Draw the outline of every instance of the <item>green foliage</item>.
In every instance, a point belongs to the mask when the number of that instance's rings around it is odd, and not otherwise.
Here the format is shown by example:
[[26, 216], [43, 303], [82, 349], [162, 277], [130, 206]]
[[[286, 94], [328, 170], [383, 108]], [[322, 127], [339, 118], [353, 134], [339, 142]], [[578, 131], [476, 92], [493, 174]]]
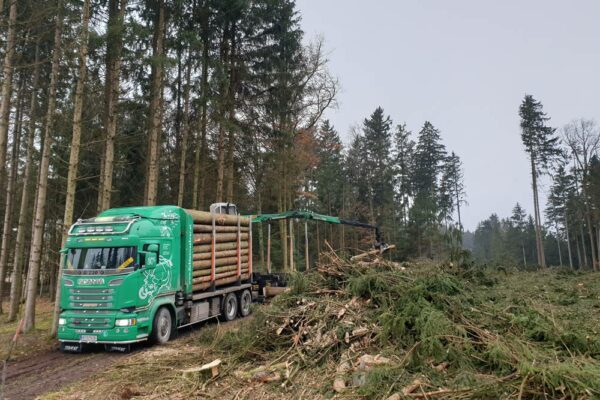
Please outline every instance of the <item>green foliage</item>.
[[[254, 318], [233, 334], [238, 339], [226, 335], [216, 342], [216, 348], [243, 361], [262, 357], [273, 359], [285, 354], [305, 372], [316, 366], [329, 369], [330, 374], [319, 372], [320, 376], [334, 376], [336, 367], [345, 359], [353, 368], [345, 377], [353, 392], [366, 398], [384, 398], [410, 384], [417, 378], [423, 382], [423, 391], [450, 388], [468, 398], [495, 399], [522, 387], [523, 398], [586, 398], [600, 395], [597, 380], [600, 374], [599, 345], [594, 333], [598, 322], [594, 315], [600, 293], [596, 275], [565, 274], [561, 271], [528, 273], [507, 269], [503, 272], [489, 268], [465, 268], [418, 263], [407, 264], [409, 270], [401, 270], [386, 263], [379, 263], [368, 267], [339, 261], [317, 273], [307, 274], [305, 278], [292, 277], [292, 292], [274, 299], [272, 304], [257, 311]], [[391, 363], [361, 369], [353, 358], [362, 354], [381, 354], [391, 359]], [[368, 327], [370, 341], [362, 345], [351, 336], [357, 327]], [[562, 297], [574, 297], [576, 292], [580, 298], [577, 304], [560, 303]], [[322, 381], [324, 392], [331, 389], [331, 380]], [[333, 289], [336, 293], [322, 294]]]

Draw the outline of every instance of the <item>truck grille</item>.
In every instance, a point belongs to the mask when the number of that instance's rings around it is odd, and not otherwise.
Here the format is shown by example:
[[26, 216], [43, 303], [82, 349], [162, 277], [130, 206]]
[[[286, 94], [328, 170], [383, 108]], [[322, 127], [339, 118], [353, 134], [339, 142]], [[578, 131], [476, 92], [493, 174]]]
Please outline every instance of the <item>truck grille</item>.
[[92, 317], [88, 318], [86, 317], [76, 317], [71, 319], [70, 325], [74, 328], [112, 328], [113, 326], [112, 318]]
[[92, 309], [90, 308], [105, 309], [112, 308], [113, 304], [113, 299], [114, 289], [110, 288], [75, 288], [69, 290], [70, 307], [77, 308]]

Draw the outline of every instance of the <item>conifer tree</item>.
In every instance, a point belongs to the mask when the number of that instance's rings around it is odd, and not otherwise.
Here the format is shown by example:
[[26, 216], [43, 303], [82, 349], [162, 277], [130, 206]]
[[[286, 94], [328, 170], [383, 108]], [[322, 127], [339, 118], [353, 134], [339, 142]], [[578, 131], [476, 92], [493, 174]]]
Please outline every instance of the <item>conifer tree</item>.
[[559, 153], [557, 146], [558, 139], [555, 135], [555, 129], [546, 125], [549, 118], [543, 111], [543, 105], [530, 95], [526, 95], [519, 109], [519, 113], [521, 120], [521, 137], [525, 150], [528, 154], [530, 161], [530, 171], [532, 178], [532, 184], [536, 238], [537, 261], [540, 266], [544, 268], [546, 267], [542, 233], [538, 189], [538, 177], [547, 169], [551, 162]]
[[406, 124], [397, 126], [394, 141], [395, 147], [394, 156], [394, 171], [397, 203], [400, 215], [400, 220], [404, 226], [408, 221], [408, 212], [410, 205], [410, 199], [412, 195], [412, 176], [414, 165], [414, 158], [415, 142], [410, 138], [411, 132], [406, 129]]
[[414, 201], [410, 211], [413, 238], [418, 255], [423, 256], [425, 251], [428, 256], [433, 256], [433, 246], [438, 230], [438, 217], [440, 209], [439, 200], [440, 186], [440, 178], [446, 153], [445, 148], [441, 141], [440, 133], [430, 122], [426, 121], [418, 135], [417, 144], [415, 150], [415, 156], [412, 186], [415, 194]]
[[363, 125], [363, 132], [364, 138], [363, 142], [365, 158], [363, 163], [366, 187], [368, 187], [368, 202], [370, 213], [370, 218], [372, 222], [382, 222], [385, 217], [383, 214], [385, 209], [389, 209], [393, 201], [393, 197], [392, 172], [390, 154], [391, 148], [391, 130], [392, 122], [389, 116], [385, 116], [383, 109], [379, 107], [371, 114], [370, 118], [364, 120]]
[[150, 117], [148, 122], [149, 126], [145, 196], [145, 205], [154, 205], [157, 203], [159, 170], [159, 154], [162, 135], [163, 111], [163, 101], [165, 58], [165, 40], [166, 18], [166, 8], [164, 0], [158, 0], [154, 5], [154, 27], [152, 65], [151, 90], [151, 100], [149, 106], [149, 111]]
[[510, 219], [513, 229], [512, 236], [515, 237], [519, 244], [522, 252], [523, 266], [527, 266], [527, 260], [525, 246], [525, 240], [527, 220], [527, 216], [525, 211], [518, 202], [514, 207]]
[[46, 203], [48, 184], [48, 173], [53, 139], [53, 130], [55, 119], [56, 93], [59, 76], [59, 67], [62, 51], [63, 7], [62, 0], [58, 0], [57, 5], [58, 9], [55, 20], [54, 45], [52, 56], [51, 76], [48, 91], [48, 101], [43, 134], [43, 149], [38, 176], [37, 193], [34, 210], [34, 225], [32, 235], [29, 263], [29, 271], [27, 281], [27, 288], [23, 330], [27, 332], [35, 327], [35, 309], [42, 252], [44, 225], [46, 213]]
[[17, 10], [18, 0], [8, 0], [9, 6], [8, 28], [6, 38], [6, 47], [4, 55], [4, 59], [2, 81], [0, 95], [0, 186], [4, 186], [6, 157], [6, 152], [11, 105], [13, 76], [14, 70], [13, 66], [15, 54], [16, 44], [17, 16]]
[[[69, 229], [73, 221], [75, 197], [77, 182], [81, 141], [84, 89], [86, 83], [88, 51], [89, 27], [91, 0], [84, 0], [82, 8], [81, 26], [79, 36], [79, 62], [78, 75], [74, 97], [73, 125], [68, 170], [66, 195], [62, 230], [61, 249], [65, 246]], [[61, 254], [59, 258], [59, 263], [58, 276], [56, 288], [56, 295], [51, 335], [55, 336], [57, 332], [60, 309], [60, 301], [62, 268], [64, 258]]]
[[100, 181], [98, 193], [98, 212], [102, 211], [110, 207], [113, 186], [112, 182], [113, 178], [115, 153], [114, 149], [117, 132], [117, 124], [118, 120], [117, 109], [120, 91], [123, 42], [124, 21], [126, 10], [127, 0], [108, 0], [108, 13], [106, 41], [106, 58], [105, 63], [106, 69], [104, 91], [104, 121], [105, 137], [104, 156], [100, 170]]
[[342, 193], [344, 185], [343, 164], [343, 145], [338, 133], [328, 120], [325, 120], [321, 126], [317, 134], [317, 155], [319, 159], [319, 163], [314, 176], [317, 196], [320, 204], [319, 211], [332, 215], [339, 215], [342, 207]]
[[[570, 268], [574, 269], [571, 249], [569, 224], [567, 207], [571, 198], [575, 195], [574, 178], [567, 171], [564, 162], [558, 165], [553, 177], [553, 182], [548, 195], [548, 199], [545, 213], [547, 218], [556, 229], [556, 235], [558, 240], [561, 235], [561, 231], [565, 231], [568, 252], [569, 264]], [[560, 247], [560, 241], [558, 245]]]

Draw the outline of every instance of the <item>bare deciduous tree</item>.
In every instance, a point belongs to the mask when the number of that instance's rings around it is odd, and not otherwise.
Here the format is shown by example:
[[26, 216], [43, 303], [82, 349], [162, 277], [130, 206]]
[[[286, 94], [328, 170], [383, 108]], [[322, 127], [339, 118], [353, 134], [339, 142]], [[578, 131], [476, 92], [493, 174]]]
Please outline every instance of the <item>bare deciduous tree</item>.
[[600, 131], [595, 121], [582, 119], [572, 121], [563, 128], [563, 138], [571, 153], [582, 178], [581, 187], [584, 201], [586, 222], [590, 243], [592, 262], [594, 270], [598, 270], [600, 267], [598, 264], [598, 248], [594, 238], [594, 225], [598, 224], [593, 219], [590, 203], [589, 190], [589, 168], [592, 157], [597, 154], [600, 147]]

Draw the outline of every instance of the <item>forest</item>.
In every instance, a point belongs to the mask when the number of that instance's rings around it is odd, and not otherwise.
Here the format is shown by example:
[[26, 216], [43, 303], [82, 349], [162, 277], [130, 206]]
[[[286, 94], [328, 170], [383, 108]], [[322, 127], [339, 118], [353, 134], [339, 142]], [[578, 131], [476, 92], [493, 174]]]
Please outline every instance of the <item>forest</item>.
[[[462, 252], [460, 210], [466, 200], [461, 159], [444, 146], [440, 130], [426, 120], [414, 134], [403, 123], [395, 123], [380, 106], [366, 111], [363, 123], [355, 128], [347, 144], [323, 115], [335, 105], [340, 84], [329, 66], [323, 38], [306, 38], [300, 25], [300, 16], [293, 1], [102, 1], [34, 0], [2, 3], [3, 49], [2, 102], [0, 108], [0, 178], [2, 186], [0, 212], [3, 216], [0, 276], [0, 302], [10, 321], [18, 318], [21, 301], [25, 301], [25, 331], [34, 327], [35, 298], [40, 294], [55, 298], [61, 256], [59, 252], [71, 223], [108, 208], [135, 205], [173, 204], [203, 210], [216, 201], [235, 202], [244, 214], [255, 214], [300, 209], [381, 225], [387, 242], [399, 244], [394, 258], [428, 257], [441, 258]], [[310, 225], [310, 236], [328, 240], [335, 248], [356, 248], [373, 240], [369, 233]], [[289, 227], [283, 221], [276, 229], [273, 259], [279, 270], [289, 269], [287, 241]], [[264, 245], [256, 254], [264, 265]], [[263, 245], [263, 226], [255, 239]], [[320, 246], [312, 246], [311, 257], [320, 250]], [[305, 252], [299, 251], [294, 256], [301, 260]]]
[[[330, 58], [333, 51], [324, 35], [311, 36], [297, 0], [0, 0], [0, 294], [0, 350], [7, 350], [0, 386], [0, 398], [68, 398], [353, 398], [397, 400], [439, 398], [590, 399], [600, 397], [600, 341], [597, 337], [600, 269], [600, 126], [591, 118], [580, 118], [559, 127], [544, 108], [547, 92], [524, 88], [508, 107], [515, 128], [507, 133], [519, 139], [521, 147], [504, 156], [525, 158], [529, 193], [502, 187], [514, 206], [509, 216], [496, 212], [471, 227], [467, 178], [474, 168], [467, 153], [491, 150], [457, 145], [456, 133], [434, 104], [418, 118], [383, 94], [359, 112], [350, 128], [331, 121], [343, 104], [344, 85]], [[112, 208], [157, 205], [182, 213], [176, 229], [163, 235], [164, 216], [102, 214], [112, 225], [68, 235], [71, 225]], [[76, 242], [113, 239], [113, 226], [139, 220], [148, 227], [150, 241], [125, 247]], [[68, 251], [115, 249], [125, 249], [122, 262], [73, 269]], [[252, 216], [303, 210], [355, 222], [354, 226], [296, 219], [259, 222]], [[221, 215], [218, 252], [215, 214], [200, 212], [219, 202], [237, 204], [240, 216]], [[260, 294], [255, 289], [272, 265], [277, 277]], [[66, 342], [87, 354], [59, 354]], [[380, 226], [384, 243], [373, 243], [380, 238], [363, 224]], [[145, 344], [161, 330], [165, 337], [153, 347]], [[160, 252], [158, 238], [179, 247]], [[110, 354], [119, 345], [130, 355]], [[483, 189], [496, 184], [490, 175]], [[154, 272], [163, 261], [162, 278]], [[59, 336], [68, 329], [78, 336]], [[217, 276], [228, 281], [217, 287]]]
[[[582, 118], [574, 120], [560, 129], [549, 126], [549, 118], [543, 111], [542, 103], [527, 95], [521, 106], [521, 125], [523, 129], [522, 139], [532, 164], [534, 210], [533, 215], [528, 215], [524, 207], [519, 203], [515, 205], [510, 216], [502, 218], [495, 214], [479, 223], [475, 231], [466, 233], [465, 238], [476, 259], [497, 265], [509, 263], [520, 267], [561, 266], [582, 270], [599, 270], [600, 228], [598, 210], [600, 206], [600, 159], [598, 153], [600, 146], [600, 130], [595, 120]], [[545, 178], [549, 181], [546, 205], [540, 210], [535, 178]], [[527, 135], [528, 125], [538, 132], [533, 141]], [[546, 218], [541, 223], [541, 210]], [[527, 110], [533, 111], [528, 115], [523, 112]]]

